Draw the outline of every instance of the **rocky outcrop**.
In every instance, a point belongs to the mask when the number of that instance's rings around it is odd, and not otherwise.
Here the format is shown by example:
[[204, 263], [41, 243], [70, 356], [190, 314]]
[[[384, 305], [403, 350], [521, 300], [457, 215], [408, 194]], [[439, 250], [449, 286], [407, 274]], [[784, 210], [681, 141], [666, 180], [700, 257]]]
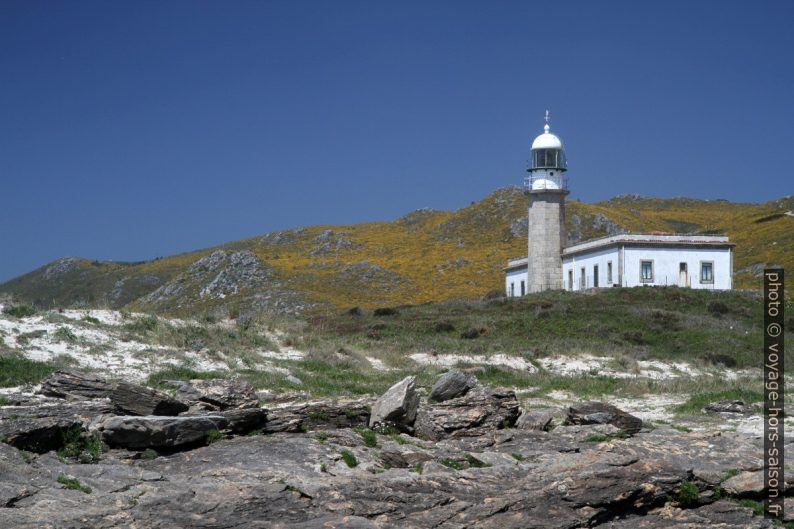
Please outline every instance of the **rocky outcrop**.
[[75, 418], [59, 417], [45, 417], [41, 418], [28, 418], [0, 421], [0, 437], [6, 443], [20, 449], [38, 453], [44, 453], [51, 450], [56, 450], [62, 446], [64, 434], [72, 428], [83, 428], [82, 423]]
[[541, 409], [523, 411], [516, 422], [515, 427], [520, 429], [545, 431], [549, 430], [552, 424], [555, 415], [554, 410], [542, 409]]
[[207, 416], [168, 417], [156, 416], [117, 416], [109, 418], [101, 424], [100, 429], [104, 441], [110, 446], [134, 449], [157, 448], [173, 448], [205, 442], [212, 431], [219, 431], [227, 427], [229, 423], [228, 419], [219, 415]]
[[267, 422], [264, 429], [267, 433], [324, 430], [355, 427], [368, 425], [372, 401], [368, 399], [360, 399], [358, 400], [322, 400], [286, 406], [270, 410]]
[[62, 398], [73, 397], [79, 397], [93, 399], [108, 398], [113, 389], [113, 385], [102, 378], [77, 372], [65, 371], [57, 371], [45, 379], [42, 383], [39, 393], [43, 395]]
[[394, 385], [373, 404], [371, 415], [369, 419], [369, 427], [375, 427], [381, 425], [389, 425], [408, 430], [413, 424], [416, 417], [419, 400], [415, 387], [416, 383], [416, 376], [409, 376]]
[[710, 403], [704, 407], [704, 411], [715, 413], [735, 413], [749, 415], [754, 412], [753, 407], [745, 405], [744, 401], [738, 400], [723, 400], [718, 402]]
[[619, 409], [609, 404], [598, 402], [584, 402], [569, 407], [566, 423], [577, 425], [594, 424], [611, 424], [628, 434], [633, 434], [638, 432], [642, 427], [642, 420]]
[[414, 427], [417, 436], [433, 440], [438, 440], [450, 437], [471, 437], [483, 435], [491, 431], [512, 426], [519, 416], [519, 406], [514, 392], [507, 390], [478, 388], [468, 392], [464, 396], [437, 403], [429, 403], [421, 407], [418, 411]]
[[111, 400], [117, 413], [128, 415], [149, 415], [174, 416], [188, 410], [189, 406], [165, 393], [138, 385], [126, 383], [120, 383], [111, 394]]
[[248, 382], [241, 380], [209, 379], [210, 380], [168, 381], [164, 383], [177, 389], [175, 397], [182, 401], [192, 404], [200, 404], [207, 409], [222, 410], [233, 408], [255, 408], [259, 406], [259, 399], [253, 386]]
[[428, 400], [437, 402], [441, 402], [462, 396], [477, 385], [477, 380], [475, 376], [458, 369], [453, 369], [444, 374], [436, 381], [431, 390]]

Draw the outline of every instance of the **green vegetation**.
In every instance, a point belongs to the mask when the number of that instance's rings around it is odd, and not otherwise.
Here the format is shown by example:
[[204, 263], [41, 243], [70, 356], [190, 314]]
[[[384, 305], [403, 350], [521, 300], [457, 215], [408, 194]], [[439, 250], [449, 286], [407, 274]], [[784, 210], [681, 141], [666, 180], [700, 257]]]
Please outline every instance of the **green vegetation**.
[[160, 386], [164, 380], [182, 380], [201, 379], [224, 378], [227, 374], [220, 372], [208, 372], [196, 371], [192, 369], [184, 367], [171, 367], [151, 374], [147, 379], [147, 385], [152, 386]]
[[[503, 267], [509, 257], [526, 255], [526, 234], [510, 228], [517, 219], [526, 219], [526, 198], [519, 188], [505, 188], [458, 211], [416, 211], [394, 221], [337, 226], [313, 226], [226, 243], [222, 250], [252, 252], [272, 275], [320, 309], [342, 310], [357, 305], [365, 311], [443, 299], [478, 298], [503, 285]], [[794, 201], [788, 197], [761, 204], [738, 204], [720, 200], [662, 199], [624, 196], [591, 205], [573, 200], [567, 201], [566, 216], [569, 232], [575, 228], [582, 239], [606, 235], [609, 221], [630, 232], [660, 231], [698, 233], [727, 232], [735, 244], [735, 284], [742, 288], [759, 288], [756, 266], [771, 262], [790, 269], [794, 266], [794, 231], [785, 212], [794, 209]], [[51, 264], [1, 285], [0, 289], [27, 303], [36, 303], [45, 308], [108, 305], [115, 308], [185, 315], [206, 314], [209, 321], [248, 313], [261, 293], [272, 287], [272, 282], [264, 281], [254, 289], [244, 289], [225, 298], [200, 298], [201, 284], [189, 281], [176, 293], [148, 301], [144, 296], [185, 274], [191, 264], [222, 247], [216, 247], [139, 263], [115, 263], [76, 259], [57, 263], [62, 270], [55, 279], [48, 274]], [[110, 293], [121, 278], [125, 280], [122, 297], [111, 297]], [[457, 332], [439, 331], [455, 336], [467, 329], [481, 329], [477, 326], [462, 326], [452, 323]], [[402, 314], [380, 317], [386, 324]], [[728, 320], [737, 314], [730, 310], [722, 316]], [[336, 250], [323, 252], [323, 242]]]
[[763, 502], [755, 500], [749, 499], [734, 499], [733, 501], [741, 506], [751, 508], [756, 516], [761, 516], [764, 514], [764, 507]]
[[13, 317], [19, 318], [23, 318], [32, 316], [36, 314], [36, 310], [34, 307], [26, 305], [17, 305], [13, 306], [8, 306], [3, 308], [3, 314]]
[[470, 454], [466, 454], [465, 458], [470, 467], [476, 468], [480, 468], [491, 467], [492, 465], [484, 462], [478, 459]]
[[209, 445], [221, 440], [225, 437], [223, 433], [216, 429], [208, 432], [206, 441], [207, 445]]
[[46, 336], [47, 332], [42, 329], [33, 331], [19, 334], [16, 339], [18, 345], [24, 347], [28, 345], [31, 340], [39, 338]]
[[358, 462], [354, 454], [347, 450], [341, 450], [341, 457], [348, 467], [353, 468], [357, 466]]
[[57, 482], [63, 485], [67, 489], [80, 491], [84, 493], [89, 494], [92, 492], [91, 488], [80, 483], [78, 479], [70, 477], [64, 474], [60, 474], [57, 479]]
[[31, 360], [15, 354], [7, 355], [0, 354], [0, 387], [12, 387], [25, 384], [35, 384], [63, 366], [58, 363], [54, 362], [42, 362]]
[[7, 398], [3, 396], [0, 396], [0, 406], [7, 406], [11, 404], [13, 403]]
[[689, 507], [697, 504], [700, 492], [697, 485], [687, 480], [686, 480], [681, 483], [677, 499], [680, 504], [685, 507]]
[[353, 430], [359, 433], [364, 441], [365, 446], [372, 448], [377, 447], [377, 436], [375, 432], [367, 428], [363, 427], [355, 427]]
[[465, 468], [465, 464], [461, 461], [456, 459], [449, 458], [445, 458], [440, 460], [441, 464], [449, 468], [456, 470], [461, 470]]
[[59, 341], [69, 343], [75, 343], [78, 341], [78, 337], [74, 333], [72, 330], [67, 327], [59, 327], [55, 333], [55, 338]]
[[149, 448], [146, 448], [140, 455], [140, 459], [147, 460], [153, 460], [160, 456], [159, 455], [158, 452], [153, 449]]
[[91, 324], [95, 325], [99, 325], [101, 324], [100, 320], [96, 318], [89, 315], [88, 315], [81, 317], [81, 321]]
[[329, 435], [325, 432], [318, 432], [314, 437], [319, 443], [324, 444], [327, 440]]
[[710, 403], [722, 400], [741, 400], [747, 403], [751, 403], [759, 401], [763, 401], [763, 395], [760, 391], [738, 388], [722, 391], [705, 392], [692, 395], [687, 401], [675, 407], [674, 411], [679, 414], [702, 414], [704, 406]]
[[520, 462], [525, 460], [525, 458], [522, 454], [518, 453], [513, 453], [511, 454], [513, 458]]
[[79, 426], [75, 426], [62, 433], [62, 444], [61, 448], [57, 450], [58, 457], [62, 460], [87, 458], [90, 462], [94, 462], [100, 459], [102, 453], [107, 450], [107, 446], [103, 442], [98, 434], [89, 434], [85, 432]]

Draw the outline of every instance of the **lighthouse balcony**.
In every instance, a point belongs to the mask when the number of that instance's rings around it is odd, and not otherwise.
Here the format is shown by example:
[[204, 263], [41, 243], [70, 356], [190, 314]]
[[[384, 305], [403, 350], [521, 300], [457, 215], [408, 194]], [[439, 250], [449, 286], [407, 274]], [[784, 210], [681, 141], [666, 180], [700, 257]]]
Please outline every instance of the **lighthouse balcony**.
[[567, 179], [562, 172], [556, 171], [537, 171], [532, 173], [524, 179], [524, 188], [526, 192], [539, 191], [550, 191], [554, 190], [567, 191], [568, 187]]

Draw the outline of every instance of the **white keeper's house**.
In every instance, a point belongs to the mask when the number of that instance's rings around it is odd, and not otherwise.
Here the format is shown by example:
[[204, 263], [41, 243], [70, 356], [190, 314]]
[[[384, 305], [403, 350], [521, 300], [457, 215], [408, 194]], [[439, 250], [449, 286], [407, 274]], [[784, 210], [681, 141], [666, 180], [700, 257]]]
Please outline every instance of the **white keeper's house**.
[[547, 290], [582, 290], [597, 288], [647, 286], [675, 286], [705, 289], [732, 289], [733, 247], [727, 236], [653, 233], [622, 234], [586, 241], [570, 246], [566, 246], [565, 223], [565, 196], [569, 193], [566, 174], [567, 165], [561, 139], [550, 132], [548, 110], [544, 132], [535, 139], [532, 145], [532, 156], [524, 187], [529, 200], [528, 257], [510, 260], [505, 270], [506, 292], [511, 297]]

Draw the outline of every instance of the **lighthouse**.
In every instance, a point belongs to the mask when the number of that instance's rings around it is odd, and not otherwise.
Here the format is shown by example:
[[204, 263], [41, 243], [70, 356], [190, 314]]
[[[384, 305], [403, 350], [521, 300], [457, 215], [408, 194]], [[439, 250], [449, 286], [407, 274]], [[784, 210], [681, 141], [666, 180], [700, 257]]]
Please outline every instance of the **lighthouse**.
[[566, 242], [564, 222], [565, 218], [565, 197], [569, 192], [564, 174], [567, 169], [562, 142], [558, 136], [550, 132], [549, 113], [547, 109], [545, 117], [544, 132], [534, 139], [531, 149], [531, 159], [528, 170], [529, 175], [525, 179], [525, 191], [528, 197], [528, 228], [527, 289], [528, 293], [563, 288], [562, 277], [562, 261], [561, 254]]

